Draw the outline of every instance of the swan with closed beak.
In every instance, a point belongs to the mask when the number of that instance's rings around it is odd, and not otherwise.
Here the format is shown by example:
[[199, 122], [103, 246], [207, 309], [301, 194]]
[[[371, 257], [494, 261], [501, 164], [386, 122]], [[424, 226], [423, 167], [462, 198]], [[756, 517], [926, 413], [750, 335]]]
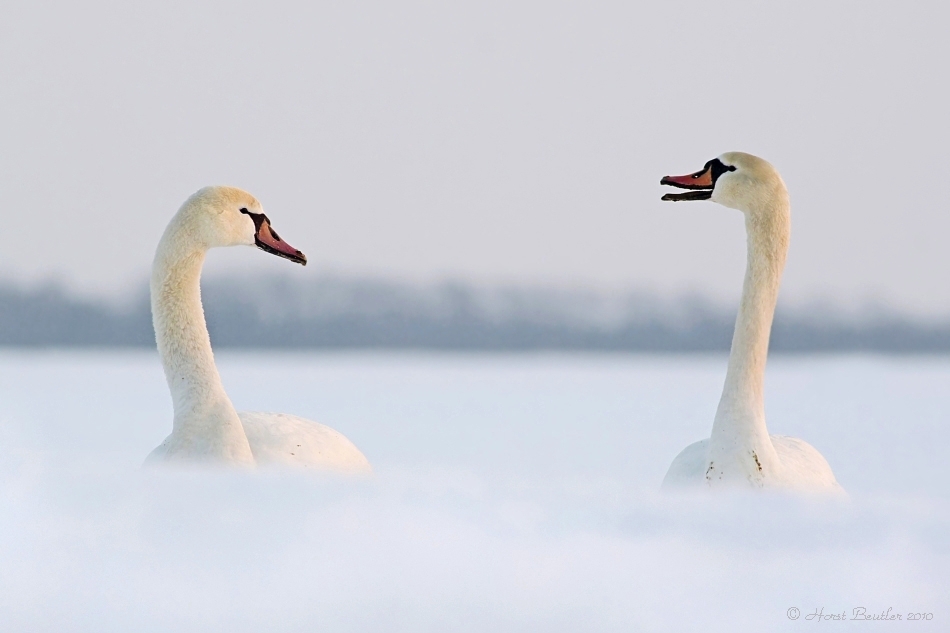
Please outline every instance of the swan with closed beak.
[[172, 433], [147, 457], [149, 462], [191, 461], [243, 465], [282, 464], [340, 473], [366, 473], [372, 470], [366, 458], [346, 437], [329, 427], [291, 415], [236, 411], [225, 391], [214, 360], [200, 295], [200, 274], [209, 248], [247, 244], [304, 266], [307, 260], [303, 253], [283, 241], [273, 229], [259, 202], [250, 194], [237, 188], [216, 186], [200, 189], [184, 203], [167, 227], [157, 249], [150, 282], [152, 314], [157, 346], [173, 401], [174, 416]]
[[785, 265], [790, 233], [790, 206], [786, 185], [773, 166], [762, 158], [739, 152], [730, 152], [707, 162], [702, 170], [685, 176], [665, 176], [660, 183], [687, 190], [683, 193], [667, 193], [662, 199], [668, 201], [709, 200], [744, 213], [747, 233], [747, 266], [741, 301], [735, 326], [725, 383], [709, 438], [690, 445], [675, 458], [663, 481], [663, 487], [686, 486], [776, 488], [815, 491], [843, 492], [826, 460], [815, 448], [800, 439], [769, 434], [766, 427], [764, 404], [764, 376], [771, 329], [781, 277]]

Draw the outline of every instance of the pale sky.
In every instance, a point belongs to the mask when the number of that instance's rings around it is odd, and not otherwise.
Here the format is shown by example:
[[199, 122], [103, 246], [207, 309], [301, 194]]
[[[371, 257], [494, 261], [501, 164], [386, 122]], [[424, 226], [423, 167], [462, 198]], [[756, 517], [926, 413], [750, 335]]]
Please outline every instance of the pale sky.
[[281, 236], [311, 257], [305, 270], [248, 248], [212, 254], [212, 270], [281, 270], [301, 278], [330, 270], [426, 280], [449, 276], [489, 282], [537, 282], [642, 288], [670, 294], [690, 290], [725, 299], [738, 295], [744, 261], [744, 236], [740, 213], [708, 203], [661, 204], [660, 176], [692, 172], [723, 151], [740, 150], [764, 156], [779, 168], [792, 195], [793, 237], [783, 294], [786, 301], [880, 299], [903, 311], [950, 315], [950, 203], [945, 199], [950, 172], [949, 11], [947, 3], [527, 2], [250, 2], [48, 3], [5, 1], [0, 9], [0, 185], [4, 211], [0, 277], [29, 283], [56, 278], [80, 289], [115, 292], [144, 280], [163, 227], [186, 197], [205, 184], [236, 184], [259, 197]]

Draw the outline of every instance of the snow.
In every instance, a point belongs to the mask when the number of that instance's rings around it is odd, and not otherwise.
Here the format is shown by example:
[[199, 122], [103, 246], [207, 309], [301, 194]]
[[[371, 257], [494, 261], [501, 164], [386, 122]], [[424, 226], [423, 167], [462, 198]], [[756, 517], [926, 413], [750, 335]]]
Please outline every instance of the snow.
[[[805, 438], [825, 455], [851, 499], [843, 502], [768, 495], [668, 496], [657, 491], [666, 469], [680, 448], [708, 434], [725, 368], [723, 356], [218, 353], [221, 373], [237, 408], [293, 413], [329, 424], [352, 439], [375, 465], [374, 479], [353, 482], [271, 470], [254, 473], [141, 469], [141, 462], [170, 430], [170, 403], [157, 357], [149, 352], [4, 352], [0, 356], [0, 631], [797, 631], [816, 627], [810, 613], [899, 612], [902, 622], [820, 621], [820, 626], [837, 630], [946, 630], [950, 611], [950, 479], [944, 453], [950, 439], [950, 359], [943, 357], [774, 357], [766, 381], [769, 430]], [[905, 622], [909, 612], [933, 613], [931, 621]], [[801, 610], [797, 621], [786, 615], [791, 606]]]

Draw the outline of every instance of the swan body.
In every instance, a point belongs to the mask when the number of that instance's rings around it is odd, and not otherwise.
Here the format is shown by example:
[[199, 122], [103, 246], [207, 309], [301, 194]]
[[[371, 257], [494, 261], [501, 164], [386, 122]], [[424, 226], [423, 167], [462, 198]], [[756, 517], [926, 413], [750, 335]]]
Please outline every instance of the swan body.
[[664, 177], [661, 183], [690, 190], [681, 194], [665, 194], [664, 201], [709, 200], [744, 212], [747, 235], [747, 269], [730, 354], [725, 382], [710, 437], [687, 447], [674, 460], [663, 481], [663, 487], [754, 488], [778, 488], [813, 491], [843, 492], [826, 460], [816, 449], [800, 439], [769, 434], [765, 422], [764, 399], [764, 377], [771, 327], [790, 236], [790, 206], [785, 184], [773, 166], [761, 158], [738, 152], [730, 152], [708, 162], [703, 170], [686, 176]]
[[[744, 481], [741, 479], [737, 482], [743, 484], [747, 482], [754, 487], [765, 487], [769, 486], [794, 489], [839, 491], [840, 487], [837, 483], [832, 470], [823, 456], [813, 447], [801, 439], [786, 436], [770, 435], [771, 442], [775, 450], [777, 461], [781, 464], [781, 468], [770, 473], [770, 478], [766, 482], [764, 477], [758, 477], [749, 469], [751, 476]], [[706, 476], [711, 464], [709, 456], [709, 438], [689, 445], [675, 458], [666, 475], [662, 485], [667, 488], [701, 487], [710, 484]], [[751, 457], [754, 464], [757, 455]]]
[[152, 314], [157, 346], [173, 401], [174, 415], [172, 433], [147, 457], [149, 462], [203, 462], [250, 466], [268, 464], [281, 464], [342, 473], [364, 473], [372, 471], [369, 462], [347, 438], [329, 427], [291, 415], [237, 412], [226, 393], [215, 364], [200, 295], [200, 274], [208, 248], [248, 244], [301, 264], [306, 264], [305, 255], [285, 242], [274, 232], [258, 201], [247, 192], [232, 187], [205, 187], [189, 198], [170, 222], [157, 248], [150, 282]]
[[327, 426], [292, 415], [242, 411], [238, 413], [255, 461], [259, 464], [279, 464], [304, 467], [313, 467], [345, 474], [357, 474], [369, 471], [369, 463], [357, 447], [339, 432]]

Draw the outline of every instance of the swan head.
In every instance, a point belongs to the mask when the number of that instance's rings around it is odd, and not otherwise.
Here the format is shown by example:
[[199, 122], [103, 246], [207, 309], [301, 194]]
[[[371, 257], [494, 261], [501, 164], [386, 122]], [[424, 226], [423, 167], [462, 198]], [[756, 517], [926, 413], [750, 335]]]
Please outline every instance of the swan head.
[[304, 254], [281, 239], [271, 225], [269, 218], [264, 214], [260, 202], [249, 193], [238, 188], [223, 186], [210, 186], [199, 190], [186, 201], [179, 214], [187, 226], [189, 235], [207, 248], [244, 245], [252, 246], [302, 265], [306, 265], [307, 260]]
[[777, 195], [787, 196], [785, 185], [777, 171], [770, 163], [756, 156], [740, 152], [728, 152], [707, 162], [701, 170], [684, 176], [666, 176], [660, 180], [661, 184], [689, 190], [680, 194], [666, 193], [661, 200], [671, 201], [711, 200], [724, 206], [748, 213], [754, 213], [770, 207], [770, 202], [776, 199]]

